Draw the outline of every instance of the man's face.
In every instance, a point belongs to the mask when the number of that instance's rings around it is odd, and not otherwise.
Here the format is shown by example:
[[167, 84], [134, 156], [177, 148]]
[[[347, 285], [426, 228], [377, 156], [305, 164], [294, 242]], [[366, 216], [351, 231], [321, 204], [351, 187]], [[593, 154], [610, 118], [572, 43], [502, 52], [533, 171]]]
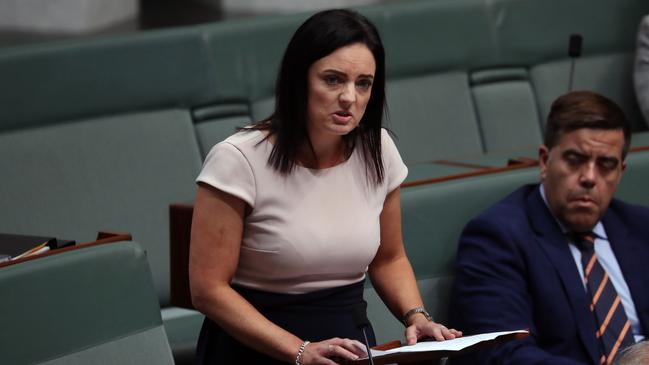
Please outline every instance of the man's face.
[[606, 130], [582, 128], [563, 134], [557, 144], [550, 151], [544, 144], [540, 147], [539, 152], [541, 175], [541, 179], [550, 208], [553, 213], [570, 231], [583, 232], [591, 230], [604, 214], [613, 196], [626, 165], [622, 158], [622, 153], [624, 142], [624, 135], [622, 130]]

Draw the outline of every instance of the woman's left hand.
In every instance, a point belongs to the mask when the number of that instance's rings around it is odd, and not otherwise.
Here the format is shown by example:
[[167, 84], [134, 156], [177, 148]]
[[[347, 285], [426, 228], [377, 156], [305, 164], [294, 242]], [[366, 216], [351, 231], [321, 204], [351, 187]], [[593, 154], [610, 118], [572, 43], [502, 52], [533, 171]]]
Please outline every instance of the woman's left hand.
[[422, 316], [413, 321], [410, 326], [407, 327], [405, 333], [408, 346], [416, 344], [419, 339], [427, 337], [440, 341], [457, 338], [462, 336], [462, 332], [454, 329], [450, 329], [441, 324], [427, 319]]

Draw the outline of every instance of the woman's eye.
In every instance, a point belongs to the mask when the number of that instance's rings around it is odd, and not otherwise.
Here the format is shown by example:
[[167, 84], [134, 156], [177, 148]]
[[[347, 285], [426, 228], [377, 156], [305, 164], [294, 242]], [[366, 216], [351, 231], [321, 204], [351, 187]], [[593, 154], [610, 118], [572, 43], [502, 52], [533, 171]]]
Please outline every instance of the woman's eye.
[[332, 75], [328, 76], [326, 76], [325, 75], [324, 80], [326, 84], [331, 86], [336, 85], [338, 84], [340, 80], [339, 77]]
[[370, 80], [364, 79], [366, 80], [361, 80], [357, 82], [357, 87], [358, 87], [365, 90], [370, 88], [372, 85], [372, 81]]

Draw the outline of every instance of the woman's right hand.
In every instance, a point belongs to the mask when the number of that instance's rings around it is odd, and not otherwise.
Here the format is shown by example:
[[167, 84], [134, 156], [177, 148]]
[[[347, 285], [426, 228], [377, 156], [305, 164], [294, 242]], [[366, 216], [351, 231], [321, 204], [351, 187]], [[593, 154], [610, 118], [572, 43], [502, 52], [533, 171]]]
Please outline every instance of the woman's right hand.
[[315, 342], [309, 343], [305, 348], [301, 360], [301, 364], [306, 365], [337, 365], [336, 360], [344, 359], [349, 360], [355, 360], [361, 357], [367, 356], [365, 345], [356, 340], [336, 338], [332, 338], [319, 342]]

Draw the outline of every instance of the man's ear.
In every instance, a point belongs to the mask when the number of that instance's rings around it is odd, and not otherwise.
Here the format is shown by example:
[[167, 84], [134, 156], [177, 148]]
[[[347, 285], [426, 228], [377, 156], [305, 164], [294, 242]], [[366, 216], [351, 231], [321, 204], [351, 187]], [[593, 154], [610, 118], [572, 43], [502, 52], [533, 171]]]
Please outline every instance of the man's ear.
[[549, 149], [543, 143], [539, 148], [538, 152], [539, 160], [540, 172], [541, 182], [545, 179], [547, 167], [547, 162], [549, 158]]

